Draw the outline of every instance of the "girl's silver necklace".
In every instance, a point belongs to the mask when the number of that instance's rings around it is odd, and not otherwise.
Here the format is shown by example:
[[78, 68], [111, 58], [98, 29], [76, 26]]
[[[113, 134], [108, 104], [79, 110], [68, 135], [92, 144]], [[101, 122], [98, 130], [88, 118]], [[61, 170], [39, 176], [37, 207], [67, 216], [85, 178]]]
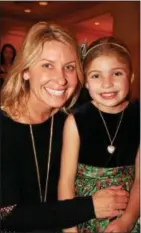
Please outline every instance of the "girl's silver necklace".
[[47, 195], [48, 183], [49, 176], [50, 164], [51, 156], [52, 146], [53, 130], [54, 120], [54, 116], [52, 116], [51, 119], [50, 131], [49, 144], [48, 156], [47, 159], [48, 157], [47, 164], [47, 171], [46, 178], [45, 189], [44, 196], [43, 198], [41, 187], [41, 180], [40, 175], [38, 162], [36, 149], [34, 136], [32, 126], [33, 125], [29, 124], [30, 129], [30, 133], [32, 142], [32, 146], [33, 150], [35, 163], [37, 175], [38, 185], [39, 189], [40, 201], [42, 202], [46, 202]]
[[113, 144], [119, 131], [120, 126], [123, 118], [124, 113], [124, 109], [121, 114], [121, 115], [117, 128], [114, 136], [113, 139], [112, 139], [110, 134], [105, 120], [103, 116], [101, 111], [98, 109], [99, 113], [104, 125], [110, 142], [110, 145], [107, 146], [107, 151], [111, 154], [113, 154], [116, 148], [117, 147], [113, 146]]

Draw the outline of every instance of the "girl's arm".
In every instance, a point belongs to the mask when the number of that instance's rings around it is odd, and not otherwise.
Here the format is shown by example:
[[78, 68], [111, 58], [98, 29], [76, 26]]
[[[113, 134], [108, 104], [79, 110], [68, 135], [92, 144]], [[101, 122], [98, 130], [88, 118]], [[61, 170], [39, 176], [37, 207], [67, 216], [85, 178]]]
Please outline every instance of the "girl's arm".
[[[58, 191], [58, 196], [59, 200], [70, 199], [74, 197], [75, 197], [75, 179], [77, 168], [78, 157], [79, 151], [80, 141], [78, 132], [74, 118], [72, 115], [69, 115], [66, 120], [64, 127], [63, 136], [63, 142], [62, 151], [60, 176], [59, 180]], [[64, 229], [64, 232], [69, 232], [73, 233], [74, 232], [78, 232], [77, 229], [77, 227], [72, 227], [74, 228]]]
[[140, 212], [140, 157], [139, 148], [138, 150], [135, 163], [135, 178], [133, 186], [130, 193], [130, 197], [129, 202], [127, 206], [126, 210], [123, 216], [125, 220], [126, 221], [130, 223], [128, 224], [134, 226], [139, 216]]
[[105, 232], [130, 232], [133, 228], [138, 219], [140, 212], [140, 169], [139, 148], [138, 150], [135, 163], [135, 178], [133, 186], [131, 190], [130, 195], [129, 201], [126, 209], [124, 213], [120, 218], [115, 220], [109, 224], [105, 230]]

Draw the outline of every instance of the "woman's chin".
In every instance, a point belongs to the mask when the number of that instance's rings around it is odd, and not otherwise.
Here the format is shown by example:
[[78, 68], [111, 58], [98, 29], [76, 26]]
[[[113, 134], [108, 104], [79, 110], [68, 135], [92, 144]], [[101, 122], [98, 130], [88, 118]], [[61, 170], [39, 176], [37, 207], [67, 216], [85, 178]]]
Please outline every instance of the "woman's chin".
[[64, 106], [66, 102], [66, 100], [62, 100], [64, 99], [60, 100], [55, 100], [57, 101], [53, 100], [55, 101], [49, 101], [51, 102], [47, 103], [48, 105], [54, 108], [60, 108]]

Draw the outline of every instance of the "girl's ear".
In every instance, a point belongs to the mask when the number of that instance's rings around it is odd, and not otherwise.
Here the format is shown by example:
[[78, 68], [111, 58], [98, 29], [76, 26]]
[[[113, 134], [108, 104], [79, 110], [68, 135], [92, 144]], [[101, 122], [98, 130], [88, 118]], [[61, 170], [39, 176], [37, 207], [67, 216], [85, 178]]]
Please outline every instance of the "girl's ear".
[[133, 83], [135, 76], [134, 78], [134, 74], [132, 74], [131, 79], [131, 85]]
[[29, 75], [28, 71], [27, 71], [23, 73], [23, 79], [25, 80], [29, 80]]

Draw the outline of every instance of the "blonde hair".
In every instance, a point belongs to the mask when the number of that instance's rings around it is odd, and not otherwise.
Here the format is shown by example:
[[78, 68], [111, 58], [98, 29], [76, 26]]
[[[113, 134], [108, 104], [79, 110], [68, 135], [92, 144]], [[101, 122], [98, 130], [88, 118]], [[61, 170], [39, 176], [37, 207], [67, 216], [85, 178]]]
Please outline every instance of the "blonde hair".
[[71, 45], [76, 52], [76, 67], [78, 79], [78, 84], [75, 92], [73, 96], [66, 104], [62, 109], [64, 110], [68, 109], [73, 106], [77, 99], [79, 95], [81, 88], [83, 84], [83, 79], [81, 63], [78, 44], [74, 36], [66, 29], [56, 24], [44, 22], [39, 22], [31, 27], [19, 51], [18, 52], [13, 65], [6, 79], [3, 87], [1, 93], [1, 104], [3, 109], [10, 115], [15, 116], [23, 113], [26, 106], [29, 94], [30, 88], [29, 82], [23, 79], [23, 73], [28, 70], [30, 66], [35, 64], [42, 52], [43, 46], [45, 42], [54, 40]]

